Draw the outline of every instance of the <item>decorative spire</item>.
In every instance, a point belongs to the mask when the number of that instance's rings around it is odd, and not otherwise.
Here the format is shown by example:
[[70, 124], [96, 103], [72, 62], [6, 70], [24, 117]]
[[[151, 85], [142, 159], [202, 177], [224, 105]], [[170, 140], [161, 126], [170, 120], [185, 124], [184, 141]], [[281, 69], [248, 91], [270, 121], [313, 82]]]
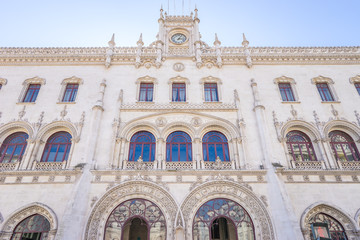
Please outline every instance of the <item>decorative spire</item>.
[[216, 45], [220, 45], [221, 43], [218, 39], [217, 33], [215, 33], [215, 39], [214, 43], [215, 47]]
[[142, 40], [142, 33], [141, 33], [138, 41], [137, 42], [138, 47], [139, 45], [143, 46], [144, 44]]
[[194, 20], [198, 20], [199, 22], [198, 15], [198, 10], [195, 4], [195, 8], [194, 13], [195, 13]]
[[244, 32], [243, 35], [243, 42], [242, 43], [243, 47], [248, 47], [249, 43], [249, 42], [246, 38]]
[[111, 39], [108, 43], [109, 47], [111, 48], [115, 47], [115, 43], [114, 39], [115, 35], [114, 32]]

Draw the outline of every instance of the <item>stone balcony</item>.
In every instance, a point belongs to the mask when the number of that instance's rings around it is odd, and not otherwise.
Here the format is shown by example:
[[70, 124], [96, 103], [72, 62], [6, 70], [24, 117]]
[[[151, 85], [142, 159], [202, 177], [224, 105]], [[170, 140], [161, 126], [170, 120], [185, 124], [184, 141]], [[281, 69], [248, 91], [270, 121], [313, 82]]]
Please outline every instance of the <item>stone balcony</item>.
[[360, 161], [340, 161], [339, 160], [337, 161], [338, 167], [342, 170], [360, 170]]
[[14, 171], [18, 169], [20, 164], [20, 162], [18, 161], [14, 162], [4, 163], [0, 163], [0, 172], [3, 171]]
[[66, 161], [60, 162], [39, 162], [35, 160], [32, 165], [32, 170], [41, 171], [47, 171], [64, 170], [66, 167]]
[[326, 169], [326, 167], [324, 161], [295, 161], [291, 160], [291, 167], [292, 169], [301, 170], [321, 170]]

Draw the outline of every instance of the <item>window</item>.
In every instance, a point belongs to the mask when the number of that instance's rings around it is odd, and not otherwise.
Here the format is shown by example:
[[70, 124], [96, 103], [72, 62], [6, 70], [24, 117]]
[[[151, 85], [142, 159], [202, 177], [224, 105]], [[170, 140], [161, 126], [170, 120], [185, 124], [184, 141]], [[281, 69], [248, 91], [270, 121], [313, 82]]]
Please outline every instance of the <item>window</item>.
[[49, 235], [50, 228], [50, 224], [48, 220], [44, 217], [38, 214], [36, 214], [27, 218], [19, 223], [13, 231], [12, 240], [18, 240], [22, 239], [37, 240], [48, 239]]
[[41, 86], [40, 84], [30, 84], [23, 99], [23, 102], [35, 102]]
[[175, 102], [185, 102], [186, 100], [186, 87], [185, 83], [173, 83], [172, 86], [172, 101]]
[[329, 87], [327, 83], [317, 83], [316, 85], [322, 100], [323, 101], [334, 101], [334, 97], [333, 97]]
[[291, 131], [286, 135], [288, 151], [289, 153], [292, 157], [294, 161], [317, 161], [311, 141], [308, 136], [303, 133], [299, 131]]
[[[332, 240], [346, 240], [348, 239], [346, 235], [345, 231], [342, 225], [336, 220], [330, 216], [326, 214], [322, 213], [317, 213], [316, 215], [312, 217], [309, 221], [310, 225], [313, 223], [327, 223], [331, 237]], [[311, 229], [310, 231], [310, 238], [314, 240], [313, 235]]]
[[0, 91], [2, 87], [2, 84], [0, 84]]
[[215, 83], [205, 83], [204, 85], [205, 101], [210, 102], [215, 102], [219, 101], [218, 96], [217, 84]]
[[0, 151], [0, 163], [9, 163], [19, 161], [21, 161], [23, 155], [25, 151], [27, 144], [28, 134], [21, 132], [19, 133], [15, 133], [7, 137], [1, 146]]
[[155, 158], [155, 148], [156, 144], [155, 137], [150, 133], [145, 131], [141, 131], [133, 135], [130, 141], [129, 157], [129, 161], [137, 161], [140, 156], [141, 156], [144, 162], [153, 162]]
[[177, 131], [170, 134], [167, 139], [166, 148], [166, 160], [170, 162], [187, 161], [192, 161], [192, 145], [190, 136], [184, 132], [180, 131]]
[[360, 96], [360, 83], [356, 83], [354, 84], [357, 91]]
[[229, 161], [229, 155], [228, 142], [226, 138], [222, 133], [213, 131], [213, 132], [206, 133], [203, 138], [203, 155], [204, 161], [210, 161], [214, 162], [217, 157], [218, 157], [223, 161]]
[[359, 153], [354, 141], [353, 140], [349, 135], [341, 131], [333, 131], [329, 133], [330, 141], [330, 143], [336, 159], [342, 161], [360, 161]]
[[153, 101], [153, 83], [141, 83], [140, 86], [139, 101], [142, 101], [149, 102]]
[[72, 138], [71, 134], [70, 134], [66, 132], [59, 132], [54, 134], [48, 139], [41, 160], [41, 162], [60, 162], [67, 161], [69, 153], [71, 146], [71, 138]]
[[291, 85], [290, 83], [280, 83], [278, 84], [281, 96], [283, 101], [295, 101], [294, 95], [292, 90]]
[[67, 84], [65, 90], [64, 95], [62, 101], [63, 102], [74, 102], [76, 98], [77, 93], [79, 84]]

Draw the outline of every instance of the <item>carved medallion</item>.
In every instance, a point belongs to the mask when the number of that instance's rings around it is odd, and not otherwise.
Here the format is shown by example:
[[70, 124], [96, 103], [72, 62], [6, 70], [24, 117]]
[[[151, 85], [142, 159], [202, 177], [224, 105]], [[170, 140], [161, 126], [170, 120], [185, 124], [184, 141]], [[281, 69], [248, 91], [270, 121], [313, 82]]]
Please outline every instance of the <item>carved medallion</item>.
[[175, 63], [173, 66], [173, 69], [178, 72], [180, 72], [184, 70], [185, 68], [184, 64], [177, 62], [179, 63]]
[[167, 123], [167, 121], [164, 117], [160, 117], [156, 119], [156, 126], [160, 127], [164, 127]]
[[191, 124], [196, 127], [198, 127], [202, 124], [202, 120], [200, 118], [196, 117], [195, 117], [191, 119]]

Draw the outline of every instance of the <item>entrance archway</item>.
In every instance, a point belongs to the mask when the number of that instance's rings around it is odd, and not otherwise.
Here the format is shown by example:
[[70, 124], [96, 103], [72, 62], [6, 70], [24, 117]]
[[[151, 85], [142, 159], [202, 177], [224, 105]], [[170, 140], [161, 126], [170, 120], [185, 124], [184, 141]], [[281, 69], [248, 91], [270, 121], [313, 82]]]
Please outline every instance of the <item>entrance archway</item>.
[[122, 232], [122, 240], [147, 240], [149, 237], [149, 228], [147, 224], [143, 219], [137, 217], [132, 219], [131, 219], [125, 224], [123, 229]]
[[111, 213], [106, 223], [104, 240], [148, 240], [153, 239], [162, 240], [166, 240], [166, 222], [163, 214], [159, 207], [152, 202], [144, 199], [130, 199], [117, 206]]
[[213, 240], [255, 240], [255, 235], [253, 223], [249, 215], [244, 208], [234, 201], [227, 199], [220, 198], [218, 199], [213, 199], [205, 203], [198, 209], [193, 222], [193, 239], [196, 240], [208, 239]]

